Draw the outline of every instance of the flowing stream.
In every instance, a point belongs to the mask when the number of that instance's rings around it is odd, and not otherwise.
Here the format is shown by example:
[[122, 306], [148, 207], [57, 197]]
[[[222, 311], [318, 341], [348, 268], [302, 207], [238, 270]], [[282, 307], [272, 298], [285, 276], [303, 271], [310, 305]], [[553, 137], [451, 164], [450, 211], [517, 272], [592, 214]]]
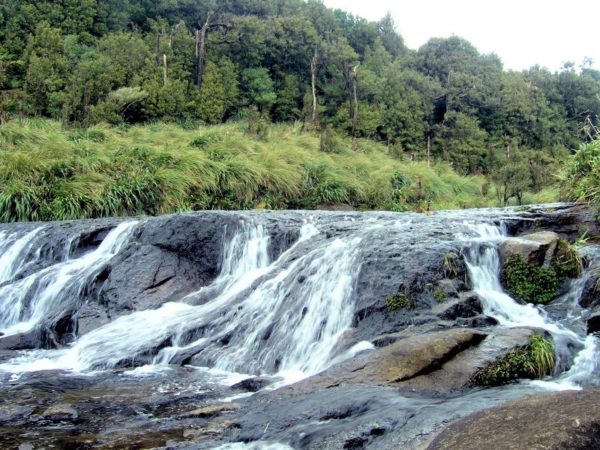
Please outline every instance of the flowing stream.
[[583, 330], [572, 330], [569, 318], [581, 315], [581, 308], [578, 302], [583, 286], [585, 274], [580, 279], [572, 281], [568, 291], [560, 301], [567, 303], [568, 311], [564, 320], [553, 321], [544, 310], [531, 304], [520, 304], [505, 293], [500, 283], [500, 259], [498, 246], [506, 236], [504, 228], [488, 224], [471, 225], [478, 235], [479, 245], [472, 246], [467, 252], [466, 262], [474, 289], [484, 301], [484, 313], [496, 319], [501, 326], [510, 327], [530, 327], [545, 330], [553, 336], [557, 360], [556, 377], [551, 381], [535, 381], [538, 385], [557, 390], [568, 389], [576, 389], [600, 383], [600, 368], [598, 363], [600, 359], [598, 337], [591, 335], [587, 336]]
[[[181, 366], [228, 386], [249, 376], [262, 375], [279, 381], [275, 386], [290, 384], [319, 373], [361, 352], [375, 349], [369, 338], [345, 341], [355, 329], [361, 298], [372, 288], [382, 289], [377, 283], [394, 275], [378, 272], [379, 264], [392, 262], [399, 271], [416, 261], [417, 267], [430, 246], [449, 245], [438, 252], [462, 248], [472, 289], [483, 299], [484, 314], [497, 320], [499, 328], [531, 327], [547, 331], [554, 338], [557, 367], [552, 377], [472, 394], [474, 400], [451, 399], [441, 405], [434, 399], [423, 401], [402, 399], [407, 408], [414, 407], [428, 416], [428, 407], [451, 414], [456, 409], [468, 409], [462, 401], [490, 406], [532, 391], [577, 389], [600, 385], [600, 343], [595, 335], [587, 335], [584, 325], [585, 310], [579, 305], [587, 274], [571, 282], [564, 295], [553, 303], [561, 306], [561, 314], [552, 314], [551, 308], [518, 303], [503, 290], [499, 279], [501, 265], [498, 247], [509, 234], [502, 224], [503, 213], [445, 213], [426, 218], [411, 214], [395, 214], [334, 216], [303, 213], [293, 217], [298, 231], [285, 246], [277, 242], [270, 221], [249, 214], [223, 227], [220, 257], [213, 280], [155, 308], [125, 313], [73, 339], [67, 346], [16, 352], [0, 360], [0, 374], [11, 380], [40, 371], [62, 371], [79, 376], [124, 372], [133, 377], [162, 374]], [[0, 231], [0, 339], [45, 332], [49, 317], [77, 316], [79, 309], [92, 300], [88, 292], [100, 274], [139, 246], [138, 235], [148, 219], [124, 221], [113, 227], [95, 248], [70, 255], [74, 237], [65, 241], [62, 256], [56, 260], [45, 260], [41, 250], [46, 226], [14, 231]], [[248, 444], [225, 444], [224, 448], [292, 448], [273, 442]], [[372, 276], [361, 282], [363, 269]], [[374, 324], [373, 337], [380, 332]], [[327, 420], [314, 426], [326, 426]], [[415, 425], [416, 434], [423, 432]]]

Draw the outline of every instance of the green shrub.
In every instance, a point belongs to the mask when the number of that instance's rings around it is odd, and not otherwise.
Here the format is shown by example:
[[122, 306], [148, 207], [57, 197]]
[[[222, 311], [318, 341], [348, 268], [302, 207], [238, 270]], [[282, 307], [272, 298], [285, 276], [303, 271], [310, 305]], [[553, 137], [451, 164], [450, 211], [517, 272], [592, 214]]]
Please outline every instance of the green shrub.
[[416, 308], [416, 301], [411, 297], [397, 291], [396, 293], [389, 295], [385, 300], [388, 311], [391, 312], [397, 311], [401, 309], [412, 309]]
[[459, 255], [453, 252], [448, 252], [444, 257], [444, 272], [446, 277], [450, 277], [454, 278], [458, 276], [459, 272]]
[[503, 284], [510, 294], [517, 299], [527, 302], [537, 304], [545, 304], [552, 300], [557, 294], [559, 282], [559, 277], [553, 267], [538, 267], [528, 264], [520, 255], [510, 255], [504, 263], [503, 278]]
[[97, 143], [101, 143], [106, 141], [106, 134], [102, 130], [92, 129], [79, 129], [72, 131], [68, 137], [68, 140], [75, 143], [86, 141]]
[[553, 342], [540, 334], [534, 333], [529, 344], [524, 347], [514, 349], [510, 351], [503, 357], [497, 360], [476, 372], [471, 379], [472, 384], [487, 386], [497, 386], [521, 378], [542, 378], [552, 373], [556, 364]]
[[211, 145], [222, 141], [222, 137], [215, 133], [206, 133], [195, 138], [190, 142], [189, 146], [200, 149], [205, 149]]
[[552, 263], [556, 271], [557, 275], [560, 279], [569, 278], [577, 278], [581, 273], [582, 265], [575, 246], [571, 246], [566, 240], [560, 240], [558, 244], [558, 248], [554, 259]]
[[435, 300], [439, 303], [443, 303], [446, 299], [446, 294], [441, 289], [437, 289], [433, 292], [433, 296]]

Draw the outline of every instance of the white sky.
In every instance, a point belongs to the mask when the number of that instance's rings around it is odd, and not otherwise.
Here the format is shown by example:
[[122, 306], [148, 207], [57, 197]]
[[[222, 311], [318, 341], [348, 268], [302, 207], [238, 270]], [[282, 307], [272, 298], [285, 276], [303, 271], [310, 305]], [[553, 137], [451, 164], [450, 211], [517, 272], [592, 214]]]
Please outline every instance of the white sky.
[[399, 31], [408, 47], [417, 49], [432, 37], [447, 37], [453, 34], [467, 39], [483, 53], [495, 53], [503, 60], [505, 68], [517, 70], [525, 69], [537, 64], [545, 66], [554, 71], [560, 68], [565, 61], [575, 61], [578, 67], [585, 56], [593, 58], [595, 68], [600, 69], [600, 0], [478, 0], [323, 0], [327, 6], [342, 9], [370, 20], [378, 20], [390, 11]]

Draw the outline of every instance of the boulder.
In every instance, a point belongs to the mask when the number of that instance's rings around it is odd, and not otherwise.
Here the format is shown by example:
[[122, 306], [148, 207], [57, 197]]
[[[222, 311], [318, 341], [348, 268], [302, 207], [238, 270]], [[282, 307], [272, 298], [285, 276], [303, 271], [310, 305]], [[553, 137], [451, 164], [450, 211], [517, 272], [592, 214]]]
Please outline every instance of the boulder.
[[272, 383], [274, 381], [270, 378], [266, 377], [254, 377], [243, 380], [231, 386], [232, 389], [237, 390], [242, 390], [248, 392], [256, 392], [262, 389]]
[[527, 346], [536, 330], [529, 328], [496, 329], [488, 335], [484, 335], [484, 339], [478, 345], [467, 348], [446, 361], [435, 370], [428, 373], [424, 373], [406, 382], [405, 386], [418, 391], [432, 393], [446, 393], [461, 390], [472, 385], [475, 374], [506, 356], [510, 351]]
[[477, 450], [491, 448], [496, 450], [521, 449], [540, 449], [573, 450], [598, 448], [600, 432], [600, 409], [596, 408], [600, 400], [600, 388], [590, 390], [553, 393], [531, 396], [510, 402], [504, 405], [479, 412], [453, 423], [442, 431], [426, 448], [430, 450], [442, 450], [446, 449]]
[[506, 261], [509, 257], [514, 255], [522, 257], [529, 264], [540, 267], [550, 265], [557, 249], [560, 238], [559, 234], [549, 231], [543, 231], [525, 235], [517, 238], [510, 238], [504, 241], [500, 247], [500, 251], [503, 261]]
[[35, 348], [39, 340], [37, 333], [16, 333], [18, 334], [4, 336], [0, 336], [0, 350], [21, 350]]
[[42, 413], [42, 417], [47, 420], [54, 422], [73, 421], [77, 420], [79, 416], [77, 411], [72, 405], [66, 404], [57, 404], [52, 406], [47, 409]]
[[470, 329], [452, 329], [417, 335], [410, 335], [387, 346], [368, 353], [360, 354], [353, 359], [337, 365], [322, 373], [289, 387], [297, 391], [311, 391], [344, 384], [369, 384], [398, 386], [410, 379], [418, 376], [436, 371], [447, 362], [466, 349], [477, 345], [486, 337], [485, 333]]

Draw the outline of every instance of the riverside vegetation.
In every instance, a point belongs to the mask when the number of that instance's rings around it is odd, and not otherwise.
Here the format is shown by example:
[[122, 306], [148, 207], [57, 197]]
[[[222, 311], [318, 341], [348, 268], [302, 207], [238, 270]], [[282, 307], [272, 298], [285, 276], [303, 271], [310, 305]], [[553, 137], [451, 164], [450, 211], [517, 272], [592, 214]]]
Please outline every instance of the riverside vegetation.
[[[123, 215], [154, 214], [203, 209], [312, 209], [320, 205], [343, 203], [360, 209], [419, 210], [491, 206], [498, 202], [493, 186], [484, 194], [485, 176], [460, 176], [445, 163], [439, 162], [430, 167], [424, 162], [412, 162], [391, 156], [386, 145], [365, 139], [336, 138], [336, 147], [329, 152], [319, 151], [320, 137], [317, 133], [301, 131], [301, 126], [271, 125], [262, 139], [249, 133], [245, 122], [188, 130], [177, 124], [152, 124], [120, 127], [98, 126], [86, 129], [64, 130], [59, 122], [37, 119], [22, 123], [11, 122], [0, 127], [0, 220], [5, 221], [54, 220]], [[555, 192], [548, 190], [526, 197], [531, 201], [551, 199]]]
[[[347, 203], [358, 208], [414, 209], [447, 208], [556, 200], [559, 170], [571, 151], [593, 138], [600, 111], [600, 74], [587, 59], [578, 67], [571, 61], [555, 74], [538, 66], [522, 72], [506, 71], [497, 55], [483, 54], [462, 38], [433, 39], [417, 50], [407, 48], [390, 15], [374, 23], [328, 7], [315, 0], [226, 1], [216, 0], [149, 2], [126, 0], [67, 2], [18, 0], [0, 4], [0, 140], [3, 156], [19, 166], [4, 172], [0, 187], [4, 220], [86, 217], [113, 214], [159, 213], [197, 208], [310, 208], [322, 203]], [[241, 134], [242, 122], [248, 122], [250, 135]], [[567, 197], [582, 197], [583, 193], [574, 188]], [[300, 134], [293, 124], [300, 123], [307, 134]], [[114, 170], [104, 163], [115, 157]], [[41, 156], [51, 173], [42, 168]], [[96, 157], [95, 165], [84, 166]]]

